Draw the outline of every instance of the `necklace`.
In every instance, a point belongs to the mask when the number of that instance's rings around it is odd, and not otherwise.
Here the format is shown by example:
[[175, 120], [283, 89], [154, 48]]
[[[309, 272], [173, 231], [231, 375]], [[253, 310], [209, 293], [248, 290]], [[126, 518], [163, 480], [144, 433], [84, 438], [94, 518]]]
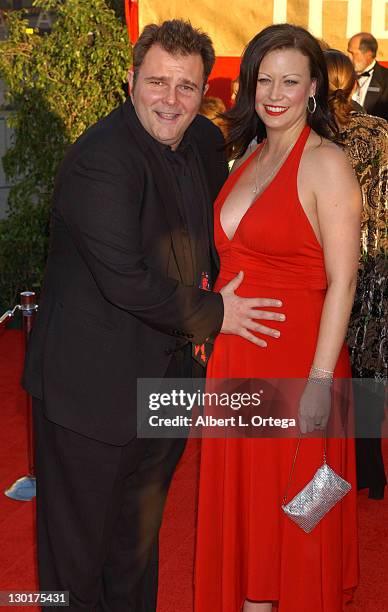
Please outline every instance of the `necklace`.
[[257, 157], [255, 170], [254, 175], [254, 186], [252, 192], [255, 194], [259, 193], [271, 180], [277, 172], [293, 147], [296, 141], [293, 141], [289, 147], [287, 148], [285, 152], [281, 157], [279, 161], [275, 166], [273, 170], [264, 180], [265, 181], [258, 182], [258, 173], [259, 163], [261, 159], [267, 141], [266, 140]]

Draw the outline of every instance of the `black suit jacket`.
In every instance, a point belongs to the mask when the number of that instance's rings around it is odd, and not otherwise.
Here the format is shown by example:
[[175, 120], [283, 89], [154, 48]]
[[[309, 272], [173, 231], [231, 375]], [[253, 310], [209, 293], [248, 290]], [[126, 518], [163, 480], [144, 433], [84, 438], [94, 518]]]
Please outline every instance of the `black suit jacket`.
[[[87, 131], [70, 149], [62, 164], [56, 182], [53, 201], [51, 244], [38, 315], [28, 346], [23, 383], [28, 392], [44, 401], [46, 416], [54, 422], [95, 439], [118, 445], [126, 444], [136, 434], [136, 386], [138, 377], [163, 377], [175, 348], [189, 341], [199, 342], [219, 331], [224, 314], [221, 295], [200, 290], [196, 284], [189, 240], [159, 145], [144, 131], [129, 100]], [[198, 116], [186, 131], [196, 155], [208, 205], [207, 214], [213, 265], [218, 266], [212, 235], [212, 203], [227, 175], [227, 170], [220, 131], [204, 117]]]
[[388, 120], [388, 69], [376, 62], [364, 102], [364, 107], [368, 114], [384, 118], [384, 119]]

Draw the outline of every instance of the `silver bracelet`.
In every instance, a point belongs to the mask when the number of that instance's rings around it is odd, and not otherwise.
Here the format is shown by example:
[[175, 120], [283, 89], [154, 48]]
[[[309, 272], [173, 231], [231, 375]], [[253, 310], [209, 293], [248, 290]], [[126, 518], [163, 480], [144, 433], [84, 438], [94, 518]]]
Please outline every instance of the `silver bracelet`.
[[310, 370], [310, 374], [313, 373], [317, 372], [327, 374], [331, 374], [329, 375], [333, 376], [334, 372], [326, 369], [317, 367], [313, 365], [312, 365]]
[[308, 378], [308, 382], [311, 382], [315, 384], [318, 384], [326, 386], [331, 386], [333, 382], [333, 378], [323, 377], [319, 377], [309, 376]]

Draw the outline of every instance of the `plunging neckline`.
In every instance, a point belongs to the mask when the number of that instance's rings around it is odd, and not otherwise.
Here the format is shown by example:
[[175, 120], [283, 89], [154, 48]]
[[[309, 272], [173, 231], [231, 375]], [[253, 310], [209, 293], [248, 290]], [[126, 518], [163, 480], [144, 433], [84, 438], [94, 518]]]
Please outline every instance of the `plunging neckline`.
[[[286, 165], [299, 142], [307, 129], [310, 131], [310, 127], [306, 124], [302, 130], [288, 154], [274, 176], [271, 179], [261, 192], [254, 197], [251, 203], [241, 217], [231, 238], [230, 239], [222, 224], [221, 219], [222, 210], [225, 204], [225, 199], [222, 205], [219, 214], [219, 223], [222, 231], [229, 243], [233, 242], [243, 221], [244, 221], [250, 210], [255, 207], [259, 199], [263, 196], [273, 183]], [[257, 158], [265, 144], [266, 140], [264, 140], [252, 153], [236, 171], [236, 177], [232, 188], [234, 188], [243, 172], [249, 165], [252, 161], [257, 160]]]

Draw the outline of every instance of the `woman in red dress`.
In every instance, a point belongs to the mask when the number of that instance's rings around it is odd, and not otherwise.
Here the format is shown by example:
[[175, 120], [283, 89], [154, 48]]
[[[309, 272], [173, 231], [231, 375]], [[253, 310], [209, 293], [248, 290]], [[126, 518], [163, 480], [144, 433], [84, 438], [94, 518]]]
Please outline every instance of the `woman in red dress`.
[[[263, 339], [260, 347], [239, 336], [221, 334], [216, 340], [208, 371], [208, 378], [308, 378], [299, 407], [300, 426], [303, 433], [325, 428], [331, 407], [331, 385], [333, 378], [350, 377], [349, 359], [344, 341], [354, 295], [357, 271], [361, 205], [359, 188], [350, 165], [341, 149], [329, 140], [334, 127], [327, 105], [328, 83], [324, 57], [316, 40], [305, 29], [285, 24], [267, 27], [250, 42], [243, 55], [236, 106], [227, 114], [229, 141], [237, 161], [215, 204], [215, 237], [222, 267], [214, 290], [219, 291], [242, 270], [236, 292], [242, 296], [269, 295], [281, 300], [287, 320], [279, 326], [279, 336]], [[358, 581], [354, 452], [352, 440], [330, 438], [327, 442], [328, 462], [334, 470], [352, 484], [352, 489], [308, 535], [285, 515], [281, 507], [297, 445], [297, 439], [224, 439], [203, 439], [201, 464], [195, 580], [195, 612], [341, 612]], [[308, 483], [323, 460], [323, 441], [314, 437], [302, 439], [289, 495], [289, 500]], [[259, 144], [253, 149], [249, 145], [256, 136]], [[255, 327], [250, 332], [260, 338]]]

